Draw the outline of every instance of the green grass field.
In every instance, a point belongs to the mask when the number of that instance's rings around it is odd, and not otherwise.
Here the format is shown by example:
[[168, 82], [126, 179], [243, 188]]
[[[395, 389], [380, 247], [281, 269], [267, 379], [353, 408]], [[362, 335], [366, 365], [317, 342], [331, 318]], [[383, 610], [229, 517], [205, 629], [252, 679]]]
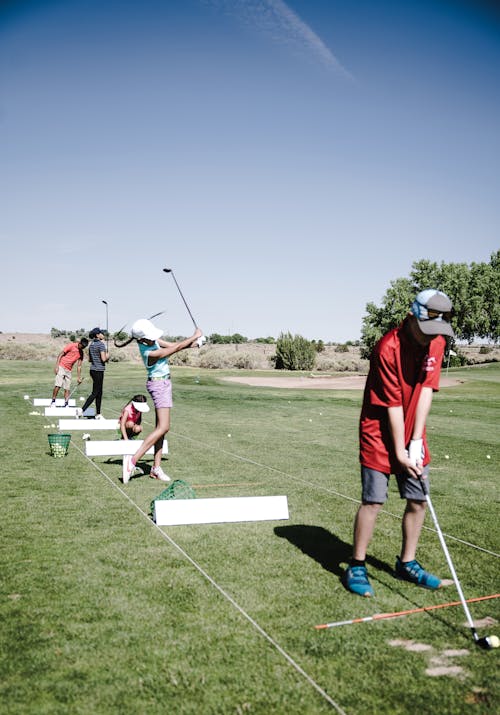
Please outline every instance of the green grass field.
[[[486, 652], [475, 647], [461, 606], [391, 619], [316, 631], [315, 624], [439, 604], [459, 599], [454, 585], [432, 593], [395, 579], [391, 573], [400, 544], [402, 504], [392, 483], [390, 498], [378, 522], [368, 565], [376, 597], [366, 601], [346, 592], [339, 577], [350, 554], [352, 523], [360, 498], [356, 439], [361, 392], [256, 388], [220, 382], [221, 372], [174, 368], [174, 404], [165, 472], [194, 486], [198, 497], [288, 495], [289, 521], [157, 527], [149, 516], [149, 504], [164, 486], [144, 475], [123, 486], [119, 458], [86, 458], [81, 433], [74, 432], [68, 456], [58, 460], [50, 455], [46, 425], [57, 420], [28, 414], [35, 409], [23, 396], [45, 397], [51, 394], [53, 377], [50, 363], [2, 361], [0, 365], [2, 456], [0, 713], [9, 715], [74, 714], [257, 714], [494, 713], [499, 709], [498, 650]], [[433, 458], [433, 503], [467, 599], [499, 592], [498, 468], [500, 459], [500, 364], [449, 371], [462, 382], [436, 395], [428, 427]], [[133, 394], [145, 391], [144, 371], [137, 365], [110, 364], [105, 377], [103, 414], [113, 418]], [[427, 568], [449, 579], [444, 555], [428, 514], [418, 556]], [[480, 635], [500, 634], [500, 598], [470, 605]], [[113, 438], [107, 433], [94, 433], [94, 439]], [[152, 426], [151, 412], [144, 425]]]

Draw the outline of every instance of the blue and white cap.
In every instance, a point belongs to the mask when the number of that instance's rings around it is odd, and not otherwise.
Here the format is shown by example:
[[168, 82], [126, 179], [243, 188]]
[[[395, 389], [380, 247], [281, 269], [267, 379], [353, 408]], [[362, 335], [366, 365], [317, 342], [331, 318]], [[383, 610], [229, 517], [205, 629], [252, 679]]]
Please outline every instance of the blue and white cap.
[[452, 303], [448, 296], [444, 293], [435, 289], [427, 289], [418, 293], [411, 307], [411, 312], [417, 319], [420, 330], [425, 334], [432, 335], [443, 335], [454, 337], [454, 333], [450, 323], [452, 311]]

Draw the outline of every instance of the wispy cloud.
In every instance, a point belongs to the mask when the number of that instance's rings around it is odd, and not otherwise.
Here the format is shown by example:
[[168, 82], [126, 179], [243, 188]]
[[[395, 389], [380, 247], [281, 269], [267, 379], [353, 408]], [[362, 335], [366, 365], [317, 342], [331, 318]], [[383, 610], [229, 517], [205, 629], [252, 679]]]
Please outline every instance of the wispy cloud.
[[306, 51], [311, 54], [326, 68], [346, 78], [353, 79], [352, 75], [343, 66], [324, 42], [283, 0], [205, 0], [209, 4], [237, 17], [246, 24], [250, 24], [269, 35], [277, 42], [289, 44], [303, 52]]

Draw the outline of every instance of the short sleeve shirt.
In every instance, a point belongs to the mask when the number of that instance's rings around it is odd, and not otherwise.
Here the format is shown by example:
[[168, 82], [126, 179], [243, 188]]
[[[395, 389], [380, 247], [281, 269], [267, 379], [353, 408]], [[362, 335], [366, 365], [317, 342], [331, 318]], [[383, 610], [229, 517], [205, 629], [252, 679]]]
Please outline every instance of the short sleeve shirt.
[[58, 364], [67, 370], [72, 370], [73, 366], [82, 356], [77, 342], [73, 342], [66, 345], [63, 349], [63, 354]]
[[105, 364], [102, 360], [101, 353], [106, 351], [106, 345], [102, 340], [96, 339], [92, 341], [89, 347], [89, 356], [91, 364], [90, 370], [98, 372], [105, 372]]
[[[445, 340], [442, 336], [436, 336], [427, 347], [419, 347], [403, 331], [404, 323], [382, 337], [375, 347], [372, 355], [369, 372], [365, 388], [359, 428], [360, 440], [360, 460], [362, 465], [385, 473], [396, 473], [401, 469], [395, 455], [389, 427], [387, 408], [402, 406], [405, 425], [405, 445], [410, 442], [414, 427], [417, 404], [423, 387], [430, 387], [436, 392], [439, 388], [439, 381], [444, 352]], [[424, 465], [430, 462], [425, 432], [423, 436], [425, 454]]]
[[151, 346], [138, 343], [139, 350], [145, 366], [148, 372], [148, 378], [170, 378], [170, 369], [168, 359], [167, 357], [160, 358], [152, 365], [148, 365], [148, 357], [150, 352], [160, 349], [160, 345], [157, 343]]

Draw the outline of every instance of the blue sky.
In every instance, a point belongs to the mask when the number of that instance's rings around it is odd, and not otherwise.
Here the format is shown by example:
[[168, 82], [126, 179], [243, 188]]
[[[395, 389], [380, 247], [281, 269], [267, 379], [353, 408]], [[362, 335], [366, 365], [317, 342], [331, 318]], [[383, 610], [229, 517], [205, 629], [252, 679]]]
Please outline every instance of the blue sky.
[[206, 333], [240, 333], [250, 338], [288, 332], [327, 341], [358, 339], [367, 302], [379, 304], [391, 280], [408, 275], [413, 261], [487, 262], [500, 245], [500, 15], [494, 3], [461, 1], [305, 0], [56, 0], [41, 2], [19, 0], [0, 4], [0, 237], [2, 241], [2, 332], [48, 332], [52, 327], [89, 329], [105, 321], [104, 299], [108, 301], [110, 329], [164, 309], [159, 325], [169, 334], [188, 334], [193, 326], [171, 279], [161, 268], [171, 266], [196, 319]]

